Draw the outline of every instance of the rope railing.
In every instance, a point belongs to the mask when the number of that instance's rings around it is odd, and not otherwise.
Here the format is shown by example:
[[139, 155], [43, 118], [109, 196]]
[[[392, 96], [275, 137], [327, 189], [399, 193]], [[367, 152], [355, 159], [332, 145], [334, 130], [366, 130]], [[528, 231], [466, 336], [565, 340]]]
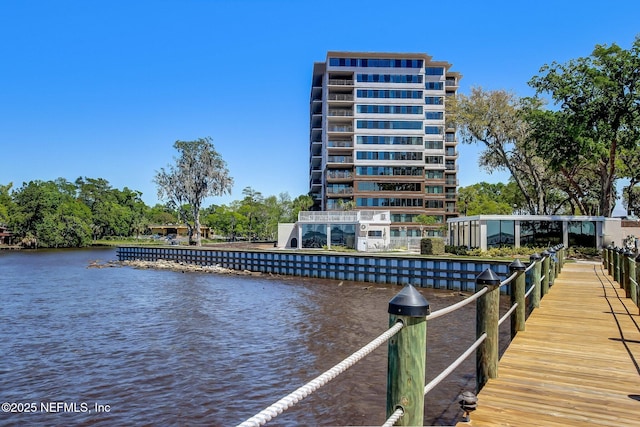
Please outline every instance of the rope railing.
[[[416, 396], [413, 391], [422, 392], [422, 398], [436, 387], [465, 361], [473, 352], [479, 352], [476, 368], [477, 390], [497, 374], [497, 345], [500, 327], [512, 314], [512, 339], [516, 330], [524, 330], [524, 301], [535, 290], [548, 288], [544, 278], [559, 273], [564, 253], [560, 252], [557, 258], [546, 254], [542, 257], [535, 255], [527, 267], [517, 259], [509, 265], [511, 274], [502, 282], [490, 268], [476, 277], [476, 288], [483, 286], [477, 292], [465, 299], [429, 314], [429, 304], [410, 284], [389, 303], [390, 322], [393, 326], [353, 354], [309, 382], [242, 423], [237, 427], [256, 427], [264, 425], [341, 374], [384, 343], [389, 341], [388, 370], [399, 374], [389, 376], [387, 387], [387, 419], [382, 427], [391, 427], [402, 418], [404, 424], [421, 423], [425, 402], [420, 402], [420, 408], [414, 407], [408, 409], [401, 404], [406, 395]], [[455, 360], [427, 384], [424, 385], [425, 370], [413, 372], [416, 359], [423, 358], [422, 364], [426, 365], [426, 322], [454, 312], [475, 301], [477, 302], [476, 340]], [[500, 287], [512, 284], [512, 304], [506, 313], [498, 320]], [[422, 378], [421, 384], [409, 384], [409, 388], [405, 390], [406, 384], [415, 381], [400, 380], [402, 374], [413, 378]], [[529, 288], [525, 293], [526, 282], [524, 275], [536, 267]], [[540, 291], [530, 298], [535, 302], [539, 303]], [[541, 266], [548, 268], [541, 277]], [[560, 244], [556, 249], [562, 251]], [[388, 341], [397, 334], [396, 339]]]
[[508, 319], [513, 312], [518, 307], [518, 303], [514, 303], [510, 308], [499, 320], [498, 322], [498, 326], [502, 325], [506, 319]]
[[314, 392], [345, 371], [388, 340], [400, 331], [405, 325], [401, 322], [397, 322], [385, 332], [357, 351], [319, 376], [273, 404], [259, 413], [237, 426], [240, 427], [255, 427], [263, 425]]
[[437, 376], [426, 385], [424, 389], [424, 394], [427, 394], [449, 375], [465, 360], [470, 356], [487, 337], [487, 333], [484, 333], [462, 354], [452, 363], [444, 370]]
[[404, 410], [400, 407], [393, 412], [393, 413], [386, 421], [382, 426], [383, 427], [390, 427], [394, 426], [397, 421], [401, 419], [404, 414]]
[[451, 313], [468, 304], [476, 300], [487, 292], [488, 292], [488, 288], [485, 287], [468, 298], [444, 308], [436, 311], [426, 316], [426, 321], [433, 320], [447, 314]]

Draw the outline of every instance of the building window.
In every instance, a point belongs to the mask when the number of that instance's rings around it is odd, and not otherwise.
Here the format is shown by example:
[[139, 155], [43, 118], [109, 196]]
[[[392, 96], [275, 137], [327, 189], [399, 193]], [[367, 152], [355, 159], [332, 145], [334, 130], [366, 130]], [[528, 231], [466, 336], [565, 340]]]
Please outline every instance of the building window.
[[425, 134], [432, 135], [441, 135], [443, 132], [443, 127], [441, 126], [425, 126]]
[[382, 230], [369, 230], [367, 236], [371, 238], [382, 238], [383, 236]]
[[373, 90], [357, 89], [357, 97], [362, 98], [388, 98], [411, 99], [422, 99], [422, 90]]
[[357, 144], [382, 145], [422, 145], [424, 139], [420, 136], [357, 136]]
[[444, 116], [444, 113], [440, 111], [427, 111], [425, 114], [425, 119], [430, 120], [442, 120]]
[[375, 176], [377, 175], [382, 176], [424, 176], [424, 168], [420, 167], [393, 167], [371, 166], [357, 166], [356, 169], [356, 176]]
[[425, 104], [430, 105], [443, 105], [444, 101], [443, 102], [444, 98], [442, 97], [425, 97]]
[[387, 121], [365, 120], [357, 120], [357, 128], [360, 129], [420, 129], [423, 125], [422, 121]]
[[355, 249], [355, 225], [351, 224], [335, 224], [331, 226], [331, 246], [341, 246], [352, 249]]
[[357, 82], [374, 83], [422, 83], [423, 79], [423, 76], [419, 74], [357, 74]]
[[487, 226], [487, 247], [513, 246], [515, 243], [515, 221], [501, 220], [489, 220], [486, 222]]
[[423, 106], [391, 105], [357, 105], [357, 112], [363, 114], [423, 114]]
[[421, 191], [421, 183], [394, 183], [380, 182], [365, 181], [359, 182], [357, 184], [358, 191], [365, 192], [365, 191], [372, 192], [382, 191], [385, 192], [417, 192]]
[[568, 224], [568, 243], [570, 247], [596, 247], [596, 223], [593, 221], [570, 221]]
[[302, 248], [321, 248], [327, 245], [327, 224], [302, 224]]
[[356, 198], [356, 205], [359, 207], [423, 207], [423, 199], [419, 198]]
[[438, 149], [443, 149], [443, 141], [439, 140], [435, 141], [426, 140], [428, 141], [425, 141], [424, 146], [425, 149], [433, 149], [431, 150]]
[[557, 221], [520, 221], [520, 246], [541, 247], [548, 247], [562, 242], [562, 223]]
[[329, 65], [337, 67], [363, 67], [386, 68], [422, 68], [423, 64], [423, 60], [419, 59], [394, 59], [362, 58], [329, 58]]
[[425, 74], [428, 75], [436, 75], [440, 76], [444, 74], [444, 68], [440, 67], [426, 67], [425, 70]]
[[422, 160], [423, 156], [422, 152], [411, 151], [405, 152], [399, 152], [391, 151], [393, 152], [375, 151], [358, 151], [356, 154], [356, 158], [359, 160], [391, 160], [414, 161], [418, 161]]
[[428, 90], [443, 90], [443, 83], [441, 82], [426, 82], [425, 85], [425, 89]]

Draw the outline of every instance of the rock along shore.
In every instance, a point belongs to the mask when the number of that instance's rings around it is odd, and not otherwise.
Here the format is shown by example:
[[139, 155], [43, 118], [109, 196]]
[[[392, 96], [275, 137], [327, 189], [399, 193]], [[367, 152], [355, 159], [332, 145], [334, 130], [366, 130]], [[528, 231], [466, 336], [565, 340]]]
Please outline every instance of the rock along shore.
[[186, 273], [191, 272], [244, 275], [260, 276], [262, 273], [245, 270], [242, 271], [225, 268], [218, 265], [209, 265], [205, 266], [175, 261], [158, 259], [157, 261], [132, 260], [118, 261], [112, 261], [102, 264], [98, 261], [94, 261], [89, 264], [87, 268], [99, 268], [125, 266], [140, 269], [154, 269], [167, 270]]

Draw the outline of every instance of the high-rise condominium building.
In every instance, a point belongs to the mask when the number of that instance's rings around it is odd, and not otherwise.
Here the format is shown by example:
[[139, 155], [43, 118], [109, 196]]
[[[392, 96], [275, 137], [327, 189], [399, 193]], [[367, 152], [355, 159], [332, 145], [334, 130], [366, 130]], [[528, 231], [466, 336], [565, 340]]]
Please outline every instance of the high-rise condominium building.
[[[441, 61], [434, 61], [426, 54], [328, 52], [326, 61], [314, 63], [310, 105], [310, 191], [315, 203], [314, 209], [325, 211], [346, 209], [367, 210], [389, 210], [391, 214], [391, 237], [419, 236], [426, 230], [424, 234], [437, 235], [448, 218], [457, 216], [456, 196], [457, 184], [457, 142], [454, 129], [447, 125], [445, 109], [447, 98], [456, 94], [461, 74], [450, 71], [451, 64]], [[424, 228], [416, 218], [420, 214], [436, 217], [438, 223]]]

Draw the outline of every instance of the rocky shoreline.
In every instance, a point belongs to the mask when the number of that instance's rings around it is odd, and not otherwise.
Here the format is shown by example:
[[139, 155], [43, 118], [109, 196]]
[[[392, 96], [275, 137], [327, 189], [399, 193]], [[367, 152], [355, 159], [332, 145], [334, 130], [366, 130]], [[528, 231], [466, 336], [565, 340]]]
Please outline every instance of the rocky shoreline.
[[123, 266], [141, 269], [154, 269], [167, 270], [185, 273], [190, 272], [243, 275], [260, 276], [262, 273], [245, 270], [242, 271], [225, 268], [218, 265], [199, 265], [182, 262], [161, 259], [156, 261], [133, 260], [117, 261], [110, 261], [106, 263], [101, 263], [98, 261], [92, 261], [87, 268], [124, 267]]

